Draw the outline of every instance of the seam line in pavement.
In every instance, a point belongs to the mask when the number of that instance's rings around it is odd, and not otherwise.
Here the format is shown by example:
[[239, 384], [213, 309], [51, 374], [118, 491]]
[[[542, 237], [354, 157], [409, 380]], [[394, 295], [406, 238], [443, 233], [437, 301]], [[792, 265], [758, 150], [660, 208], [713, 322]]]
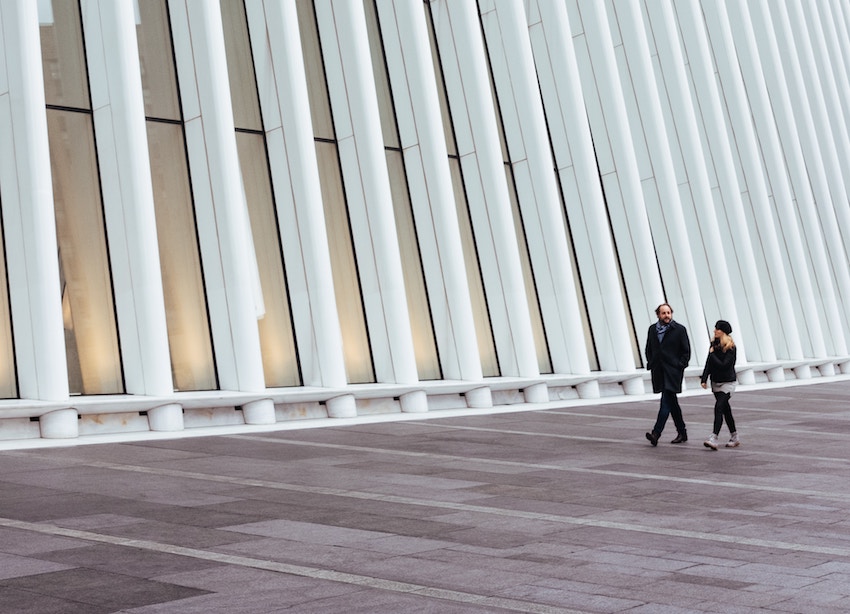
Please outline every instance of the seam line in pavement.
[[486, 464], [589, 474], [602, 475], [668, 482], [676, 482], [700, 485], [708, 485], [735, 489], [800, 495], [827, 499], [850, 500], [850, 494], [762, 485], [655, 474], [589, 468], [515, 461], [510, 461], [424, 452], [419, 452], [319, 442], [309, 442], [271, 437], [243, 435], [235, 435], [234, 438], [302, 446], [311, 446], [365, 452], [464, 462], [471, 464]]
[[[798, 552], [806, 552], [844, 557], [850, 557], [850, 548], [802, 544], [777, 540], [770, 540], [682, 529], [675, 529], [632, 523], [601, 520], [587, 517], [577, 517], [518, 510], [514, 510], [456, 502], [439, 501], [402, 496], [325, 487], [306, 486], [258, 479], [237, 477], [160, 468], [156, 468], [97, 461], [82, 461], [88, 466], [123, 471], [192, 479], [245, 486], [282, 490], [402, 504], [464, 512], [470, 512], [580, 526], [585, 526], [692, 539]], [[320, 444], [336, 447], [362, 449], [355, 446], [340, 446], [336, 444]], [[800, 490], [785, 489], [796, 494], [808, 493]], [[609, 472], [615, 475], [625, 475], [618, 472]], [[409, 453], [419, 456], [426, 453]]]
[[[788, 411], [769, 409], [745, 407], [732, 407], [736, 415], [749, 412], [786, 415], [796, 421], [805, 416], [813, 416], [820, 420], [831, 419], [844, 424], [848, 418], [848, 412], [844, 411], [840, 413], [830, 414], [802, 411]], [[535, 413], [563, 416], [569, 416], [613, 420], [621, 420], [638, 421], [652, 425], [654, 419], [651, 417], [630, 415], [630, 416], [607, 414], [596, 414], [558, 409], [539, 409]], [[706, 429], [710, 430], [713, 417], [707, 415], [696, 421], [693, 417], [688, 417], [688, 424], [694, 423], [705, 425]], [[788, 427], [768, 427], [753, 425], [748, 425], [746, 430], [783, 431]], [[831, 432], [803, 430], [795, 429], [795, 432], [816, 434], [822, 436]], [[707, 411], [714, 411], [711, 407]]]
[[495, 597], [398, 581], [307, 566], [291, 564], [180, 546], [148, 540], [125, 538], [42, 523], [35, 523], [0, 517], [0, 526], [26, 531], [71, 538], [194, 558], [214, 562], [348, 584], [400, 593], [404, 593], [457, 602], [532, 614], [580, 614], [577, 610], [506, 598]]
[[[623, 444], [623, 439], [588, 436], [566, 435], [555, 433], [548, 433], [532, 431], [525, 431], [479, 427], [451, 425], [450, 429], [490, 432], [513, 435], [524, 435], [536, 437], [583, 441]], [[747, 447], [744, 449], [740, 449], [734, 452], [735, 454], [762, 455], [768, 456], [787, 457], [809, 460], [842, 463], [850, 463], [850, 458], [824, 457], [796, 454], [791, 454], [776, 452], [769, 452], [757, 451]], [[447, 428], [446, 426], [424, 422], [420, 423], [409, 423], [409, 426], [419, 426], [432, 429]], [[817, 435], [824, 435], [825, 433], [817, 431], [806, 431], [795, 429], [795, 433], [805, 433]], [[753, 427], [761, 430], [782, 431], [787, 431], [787, 429], [763, 427]], [[843, 434], [837, 434], [842, 440], [847, 436]], [[270, 441], [275, 441], [275, 438], [266, 438]], [[692, 439], [695, 444], [699, 439]], [[642, 441], [641, 444], [646, 447], [646, 443]]]

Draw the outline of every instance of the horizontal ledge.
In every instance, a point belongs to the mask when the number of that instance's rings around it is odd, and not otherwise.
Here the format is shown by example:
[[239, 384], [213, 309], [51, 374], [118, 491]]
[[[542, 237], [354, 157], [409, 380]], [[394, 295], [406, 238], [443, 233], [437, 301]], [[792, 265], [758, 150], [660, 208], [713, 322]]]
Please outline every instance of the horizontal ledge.
[[[347, 394], [357, 399], [397, 398], [402, 395], [421, 390], [429, 396], [464, 394], [476, 389], [488, 388], [492, 391], [521, 390], [542, 383], [549, 387], [574, 386], [593, 381], [605, 384], [621, 383], [637, 379], [649, 380], [650, 374], [645, 368], [632, 371], [597, 371], [581, 374], [544, 374], [534, 377], [515, 377], [509, 376], [489, 377], [478, 380], [432, 380], [401, 384], [387, 383], [352, 384], [340, 387], [317, 387], [313, 386], [274, 388], [251, 392], [222, 390], [210, 391], [176, 392], [170, 395], [155, 396], [126, 394], [120, 395], [96, 395], [74, 396], [64, 400], [50, 400], [10, 399], [0, 400], [0, 420], [11, 418], [36, 418], [54, 410], [74, 408], [82, 415], [90, 415], [129, 412], [145, 412], [167, 404], [178, 404], [185, 409], [210, 409], [239, 406], [263, 399], [270, 399], [275, 404], [322, 403]], [[792, 369], [804, 365], [819, 367], [828, 364], [842, 365], [850, 362], [850, 355], [814, 359], [743, 363], [736, 368], [738, 372], [766, 372], [775, 368]], [[689, 366], [684, 373], [686, 377], [698, 377], [702, 372], [702, 366]]]

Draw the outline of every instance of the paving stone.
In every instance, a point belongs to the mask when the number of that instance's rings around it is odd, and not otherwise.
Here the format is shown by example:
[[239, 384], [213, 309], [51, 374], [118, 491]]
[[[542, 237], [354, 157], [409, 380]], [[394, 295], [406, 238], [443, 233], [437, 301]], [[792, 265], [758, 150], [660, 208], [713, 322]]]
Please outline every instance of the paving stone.
[[171, 602], [204, 593], [204, 591], [107, 572], [90, 569], [71, 569], [8, 580], [0, 582], [0, 592], [4, 592], [7, 588], [20, 590], [68, 602], [72, 604], [86, 604], [97, 610], [116, 611], [153, 603]]
[[850, 414], [850, 381], [839, 379], [785, 387], [739, 389], [731, 403], [744, 443], [737, 449], [706, 450], [701, 441], [710, 428], [712, 397], [700, 391], [681, 398], [692, 441], [674, 446], [668, 431], [655, 449], [642, 435], [652, 424], [659, 403], [656, 397], [553, 404], [542, 410], [458, 416], [435, 413], [396, 422], [366, 416], [351, 425], [169, 439], [140, 437], [135, 441], [0, 451], [0, 611], [150, 614], [162, 612], [277, 614], [283, 612], [409, 613], [540, 612], [850, 612], [850, 462], [844, 446]]

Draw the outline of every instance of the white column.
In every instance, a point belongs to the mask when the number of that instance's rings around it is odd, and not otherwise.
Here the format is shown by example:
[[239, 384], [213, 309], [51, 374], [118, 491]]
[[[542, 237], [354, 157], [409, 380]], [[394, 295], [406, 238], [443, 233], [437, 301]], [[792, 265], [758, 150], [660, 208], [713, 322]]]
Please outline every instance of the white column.
[[[809, 343], [809, 355], [817, 357], [828, 355], [825, 332], [822, 322], [834, 318], [838, 323], [834, 292], [830, 282], [823, 292], [815, 292], [816, 278], [828, 279], [828, 265], [821, 241], [816, 242], [811, 253], [806, 252], [802, 239], [805, 235], [805, 225], [817, 227], [810, 189], [798, 190], [796, 206], [788, 168], [799, 175], [802, 161], [796, 135], [789, 141], [795, 145], [783, 152], [775, 119], [789, 116], [787, 95], [770, 96], [749, 12], [743, 3], [733, 0], [726, 2], [728, 22], [732, 30], [737, 51], [736, 59], [746, 86], [746, 94], [749, 104], [748, 115], [754, 123], [755, 134], [763, 160], [794, 283], [803, 318], [799, 319], [807, 323], [808, 334], [801, 336], [801, 341]], [[798, 222], [796, 207], [801, 210], [803, 223]], [[787, 130], [796, 132], [793, 122]], [[808, 262], [812, 265], [814, 273], [810, 275]], [[824, 319], [823, 313], [831, 314]]]
[[452, 116], [472, 221], [502, 375], [539, 376], [531, 323], [503, 161], [496, 116], [478, 16], [474, 3], [439, 0], [431, 4]]
[[[585, 32], [584, 39], [588, 49], [593, 70], [585, 79], [593, 78], [605, 125], [596, 127], [600, 132], [595, 138], [603, 139], [607, 136], [610, 141], [614, 172], [603, 174], [605, 194], [617, 244], [620, 265], [642, 354], [644, 330], [655, 319], [654, 311], [658, 304], [666, 301], [651, 231], [650, 221], [643, 196], [635, 150], [630, 131], [630, 124], [616, 60], [606, 6], [604, 2], [579, 2], [578, 6]], [[660, 225], [664, 220], [655, 220]], [[584, 81], [585, 93], [588, 86]]]
[[[169, 3], [176, 62], [181, 86], [181, 95], [198, 230], [219, 379], [222, 388], [227, 390], [264, 391], [264, 378], [254, 300], [254, 256], [237, 152], [220, 10], [217, 4], [199, 0]], [[274, 407], [269, 399], [264, 422], [274, 422]]]
[[[58, 265], [56, 233], [41, 57], [38, 15], [35, 3], [28, 0], [4, 0], [0, 5], [3, 44], [0, 48], [0, 63], [4, 67], [0, 79], [0, 153], [0, 198], [2, 202], [4, 235], [11, 311], [20, 397], [26, 399], [65, 401], [69, 396]], [[72, 437], [77, 433], [75, 420], [59, 431]]]
[[[776, 356], [773, 333], [786, 323], [772, 322], [764, 298], [764, 292], [756, 266], [752, 243], [747, 228], [736, 169], [733, 164], [733, 155], [722, 107], [704, 24], [699, 13], [699, 7], [693, 0], [685, 0], [676, 4], [694, 85], [714, 169], [717, 175], [722, 211], [717, 211], [724, 235], [731, 238], [735, 259], [728, 265], [740, 268], [743, 285], [742, 290], [749, 308], [750, 322], [750, 339], [755, 342], [748, 347], [758, 346], [762, 360], [775, 360]], [[729, 245], [728, 239], [716, 245]]]
[[151, 176], [149, 161], [139, 60], [132, 0], [84, 0], [82, 4], [94, 120], [106, 223], [110, 248], [110, 258], [126, 390], [129, 394], [170, 395], [173, 391]]
[[850, 66], [850, 24], [848, 24], [848, 8], [843, 0], [826, 0], [817, 4], [821, 8], [823, 21], [832, 23], [835, 27], [838, 37], [838, 42], [845, 66]]
[[479, 380], [482, 374], [468, 283], [462, 263], [464, 258], [441, 115], [427, 25], [422, 4], [401, 0], [394, 2], [379, 2], [377, 6], [379, 14], [408, 180], [411, 186], [410, 193], [443, 375], [445, 379]]
[[[825, 48], [824, 33], [817, 16], [803, 10], [799, 0], [790, 0], [787, 5], [789, 12], [788, 23], [792, 26], [812, 108], [825, 161], [835, 204], [835, 211], [845, 243], [850, 243], [850, 207], [842, 205], [850, 203], [846, 180], [850, 175], [850, 139], [848, 135], [848, 127], [844, 120], [844, 113], [832, 72], [832, 59]], [[850, 255], [845, 248], [845, 262]]]
[[823, 338], [817, 317], [812, 323], [808, 320], [802, 307], [795, 309], [792, 300], [792, 294], [785, 271], [785, 265], [774, 221], [773, 206], [770, 202], [761, 153], [758, 146], [747, 96], [740, 70], [740, 61], [736, 54], [725, 6], [722, 2], [715, 5], [714, 10], [704, 13], [707, 25], [712, 37], [712, 48], [723, 90], [723, 94], [747, 188], [755, 222], [754, 234], [763, 251], [767, 276], [760, 275], [764, 295], [772, 297], [776, 304], [779, 319], [770, 326], [775, 331], [783, 331], [777, 337], [777, 343], [785, 346], [784, 358], [800, 359], [804, 356], [798, 322], [806, 322], [806, 334], [816, 338]]
[[[615, 0], [615, 5], [627, 63], [638, 108], [639, 124], [634, 123], [633, 137], [635, 141], [644, 140], [649, 156], [645, 163], [646, 168], [642, 183], [649, 184], [644, 190], [646, 206], [652, 219], [664, 221], [664, 231], [653, 234], [657, 256], [663, 262], [670, 262], [672, 266], [662, 266], [662, 277], [669, 300], [679, 306], [676, 319], [687, 325], [695, 339], [704, 338], [708, 330], [701, 294], [702, 288], [709, 289], [698, 276], [692, 254], [692, 242], [686, 224], [670, 146], [670, 141], [663, 115], [657, 79], [653, 67], [645, 29], [634, 25], [643, 23], [639, 0]], [[727, 319], [737, 319], [735, 314], [728, 314]]]
[[533, 21], [534, 10], [528, 12], [530, 34], [554, 152], [556, 167], [560, 176], [579, 268], [581, 272], [585, 299], [589, 313], [596, 314], [591, 323], [600, 366], [602, 370], [629, 371], [635, 369], [635, 357], [629, 341], [628, 317], [621, 290], [618, 269], [597, 168], [575, 51], [570, 36], [571, 28], [565, 4], [545, 0], [533, 0], [540, 21]]
[[[809, 249], [819, 249], [818, 242], [824, 242], [830, 276], [821, 280], [821, 292], [827, 291], [824, 286], [834, 284], [838, 303], [850, 304], [850, 275], [848, 271], [846, 254], [834, 208], [830, 182], [825, 171], [827, 165], [822, 158], [817, 130], [806, 92], [800, 63], [796, 54], [787, 49], [787, 44], [778, 45], [777, 37], [785, 41], [792, 39], [787, 13], [781, 4], [769, 4], [764, 0], [755, 0], [749, 4], [758, 42], [767, 51], [761, 55], [763, 62], [767, 62], [770, 73], [768, 82], [772, 97], [788, 95], [788, 106], [778, 124], [781, 133], [789, 131], [793, 125], [802, 150], [800, 161], [799, 175], [794, 183], [795, 191], [798, 195], [807, 190], [812, 190], [817, 211], [816, 217], [801, 216], [804, 224], [819, 220], [820, 230], [812, 228], [809, 237]], [[825, 322], [831, 333], [826, 338], [833, 343], [834, 353], [843, 355], [847, 353], [848, 329], [846, 309], [839, 309], [836, 320]]]
[[547, 129], [523, 4], [510, 0], [497, 0], [492, 10], [481, 9], [481, 15], [487, 37], [490, 60], [499, 97], [505, 135], [509, 151], [536, 290], [544, 325], [554, 373], [589, 373], [589, 366], [583, 338], [577, 288], [573, 274], [565, 224]]
[[803, 9], [807, 11], [810, 19], [821, 29], [824, 39], [822, 51], [829, 59], [830, 78], [834, 79], [838, 104], [838, 110], [842, 115], [845, 127], [850, 126], [850, 77], [847, 73], [848, 63], [844, 52], [850, 42], [846, 37], [850, 36], [843, 21], [834, 19], [829, 0], [804, 4]]
[[287, 274], [287, 280], [304, 384], [310, 386], [341, 387], [347, 384], [339, 319], [337, 312], [318, 168], [295, 0], [269, 0], [263, 3], [248, 2], [246, 8], [271, 171]]
[[365, 17], [362, 3], [345, 0], [318, 0], [315, 4], [338, 147], [353, 238], [358, 259], [358, 268], [377, 380], [383, 382], [412, 383], [418, 381], [413, 343], [393, 208]]
[[[733, 264], [728, 262], [723, 250], [717, 247], [729, 241], [728, 234], [721, 233], [719, 221], [713, 211], [714, 199], [698, 123], [696, 108], [692, 97], [672, 7], [669, 2], [652, 1], [645, 4], [651, 22], [666, 94], [669, 98], [676, 136], [688, 182], [682, 189], [690, 191], [692, 205], [685, 213], [689, 220], [689, 227], [697, 230], [690, 232], [694, 243], [701, 240], [701, 247], [707, 268], [701, 272], [704, 282], [712, 287], [719, 317], [731, 321], [735, 330], [752, 329], [750, 325], [751, 318], [741, 319], [747, 314], [739, 311], [739, 297], [733, 290], [732, 279], [738, 277]], [[740, 362], [745, 362], [749, 356], [747, 349], [747, 335], [736, 334]], [[709, 313], [705, 315], [710, 320], [715, 320]], [[706, 321], [710, 328], [714, 321]]]

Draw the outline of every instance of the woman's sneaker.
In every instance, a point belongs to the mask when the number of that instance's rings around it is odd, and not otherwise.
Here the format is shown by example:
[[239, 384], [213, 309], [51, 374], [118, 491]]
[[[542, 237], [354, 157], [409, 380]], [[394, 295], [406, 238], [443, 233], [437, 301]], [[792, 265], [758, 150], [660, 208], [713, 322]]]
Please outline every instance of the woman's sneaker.
[[735, 432], [736, 433], [732, 433], [729, 442], [726, 443], [725, 447], [729, 448], [738, 447], [740, 444], [737, 433]]
[[713, 450], [718, 450], [718, 439], [716, 434], [712, 434], [709, 439], [704, 442], [704, 446], [709, 448]]

